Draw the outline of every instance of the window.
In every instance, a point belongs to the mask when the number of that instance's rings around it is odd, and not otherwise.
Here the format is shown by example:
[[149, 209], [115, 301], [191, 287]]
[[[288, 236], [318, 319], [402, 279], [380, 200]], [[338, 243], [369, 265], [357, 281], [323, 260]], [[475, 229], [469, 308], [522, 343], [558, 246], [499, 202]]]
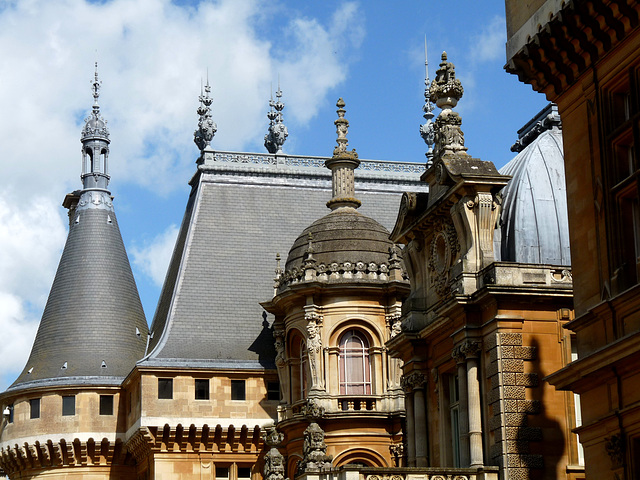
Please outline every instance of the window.
[[251, 477], [251, 468], [249, 467], [238, 467], [238, 479], [250, 479]]
[[289, 379], [290, 377], [290, 390], [291, 398], [289, 400], [293, 403], [304, 399], [306, 395], [307, 373], [307, 360], [306, 343], [304, 339], [298, 331], [293, 330], [288, 340], [290, 364]]
[[63, 396], [62, 399], [62, 415], [65, 416], [71, 416], [75, 415], [75, 396]]
[[340, 395], [358, 395], [371, 394], [371, 377], [369, 353], [369, 344], [366, 338], [359, 332], [355, 330], [351, 330], [344, 334], [339, 343]]
[[278, 401], [280, 400], [280, 387], [279, 382], [267, 382], [267, 400], [271, 400]]
[[227, 467], [220, 467], [216, 466], [215, 468], [216, 478], [218, 480], [225, 480], [229, 479], [229, 468]]
[[169, 378], [158, 378], [158, 399], [173, 399], [173, 379]]
[[8, 423], [13, 423], [14, 419], [14, 409], [13, 405], [8, 405], [5, 410], [5, 414], [8, 410], [8, 419], [7, 417]]
[[450, 420], [452, 455], [453, 467], [461, 467], [460, 454], [460, 403], [458, 376], [452, 374], [449, 378], [449, 388], [448, 392]]
[[100, 399], [99, 412], [100, 415], [113, 415], [114, 401], [114, 395], [100, 395]]
[[244, 380], [231, 380], [231, 400], [246, 400], [245, 382]]
[[639, 193], [640, 165], [637, 146], [639, 142], [640, 112], [636, 72], [629, 70], [624, 72], [611, 82], [604, 97], [606, 101], [606, 152], [602, 162], [602, 166], [606, 180], [607, 227], [611, 235], [610, 252], [613, 294], [617, 294], [640, 282], [640, 197]]
[[29, 400], [30, 404], [30, 419], [36, 419], [40, 418], [40, 398], [36, 398], [38, 399], [31, 399]]
[[195, 400], [209, 400], [210, 396], [209, 379], [195, 379]]

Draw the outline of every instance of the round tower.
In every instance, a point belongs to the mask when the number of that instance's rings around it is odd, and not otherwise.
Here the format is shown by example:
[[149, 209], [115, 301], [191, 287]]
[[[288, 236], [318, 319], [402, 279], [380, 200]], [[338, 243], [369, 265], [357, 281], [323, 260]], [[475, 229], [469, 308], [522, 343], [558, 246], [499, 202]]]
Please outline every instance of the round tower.
[[[348, 122], [345, 117], [344, 101], [339, 98], [336, 124], [338, 139], [332, 157], [324, 163], [332, 172], [332, 197], [326, 204], [332, 211], [311, 224], [296, 239], [288, 255], [284, 269], [276, 268], [275, 298], [261, 305], [275, 316], [274, 331], [277, 354], [276, 361], [283, 394], [276, 427], [283, 433], [289, 462], [286, 473], [291, 478], [297, 473], [329, 465], [339, 466], [354, 462], [381, 467], [396, 465], [391, 452], [401, 444], [401, 422], [403, 407], [399, 364], [386, 355], [385, 342], [398, 331], [401, 302], [408, 295], [409, 286], [400, 257], [400, 251], [389, 238], [387, 228], [357, 211], [361, 204], [355, 193], [354, 171], [360, 164], [356, 150], [347, 150]], [[313, 442], [311, 436], [317, 440], [318, 449], [302, 447]], [[370, 432], [365, 439], [354, 433], [364, 429]]]
[[58, 468], [91, 469], [91, 473], [109, 478], [109, 471], [120, 478], [128, 478], [128, 468], [117, 454], [124, 431], [122, 417], [131, 406], [131, 399], [120, 399], [120, 386], [135, 364], [144, 355], [148, 329], [137, 289], [119, 229], [108, 184], [109, 133], [98, 103], [100, 82], [96, 71], [92, 86], [94, 104], [82, 130], [82, 189], [67, 195], [63, 204], [69, 211], [69, 233], [27, 364], [17, 379], [0, 397], [5, 414], [0, 428], [0, 467], [9, 475], [20, 472], [20, 478], [27, 478]]

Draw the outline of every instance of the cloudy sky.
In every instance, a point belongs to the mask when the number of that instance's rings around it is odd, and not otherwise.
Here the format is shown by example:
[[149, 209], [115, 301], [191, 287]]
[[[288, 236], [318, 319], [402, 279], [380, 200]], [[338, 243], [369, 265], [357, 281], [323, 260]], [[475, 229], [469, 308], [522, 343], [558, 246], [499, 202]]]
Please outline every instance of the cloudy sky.
[[335, 142], [335, 101], [344, 96], [350, 127], [349, 140], [363, 158], [424, 162], [425, 146], [418, 133], [424, 97], [424, 36], [429, 44], [430, 75], [433, 79], [442, 50], [446, 50], [466, 90], [460, 106], [469, 154], [502, 165], [514, 156], [509, 150], [519, 128], [547, 103], [544, 98], [503, 71], [506, 38], [503, 0], [449, 0], [363, 1], [229, 0], [0, 0], [0, 309], [0, 391], [9, 385], [25, 364], [66, 238], [66, 210], [60, 206], [65, 194], [80, 187], [80, 130], [92, 104], [90, 84], [96, 59], [103, 84], [100, 103], [111, 132], [110, 175], [116, 211], [149, 323], [153, 314], [188, 193], [188, 184], [198, 152], [193, 140], [201, 81], [208, 74], [213, 90], [213, 117], [219, 128], [212, 144], [215, 149], [262, 152], [270, 90], [280, 81], [289, 133], [285, 153], [330, 156]]

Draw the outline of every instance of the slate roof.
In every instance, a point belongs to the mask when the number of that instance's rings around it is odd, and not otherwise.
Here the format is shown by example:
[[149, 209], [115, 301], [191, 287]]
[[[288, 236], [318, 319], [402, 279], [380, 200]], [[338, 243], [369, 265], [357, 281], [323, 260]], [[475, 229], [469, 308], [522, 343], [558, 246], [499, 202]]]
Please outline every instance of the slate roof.
[[[114, 211], [111, 206], [98, 208], [89, 201], [87, 209], [78, 209], [72, 214], [68, 237], [28, 361], [23, 371], [8, 391], [38, 386], [52, 385], [98, 384], [103, 385], [119, 384], [144, 354], [148, 328]], [[136, 327], [141, 334], [136, 336]]]
[[[193, 187], [151, 329], [150, 353], [140, 365], [230, 368], [273, 368], [274, 350], [269, 318], [258, 303], [272, 298], [277, 252], [284, 258], [302, 230], [316, 220], [329, 212], [325, 204], [331, 197], [331, 175], [324, 165], [325, 157], [302, 157], [216, 152], [215, 161], [200, 166], [192, 182]], [[425, 164], [363, 161], [356, 173], [356, 194], [363, 204], [359, 211], [375, 219], [387, 228], [394, 224], [403, 190], [426, 191], [426, 185], [418, 180]]]
[[520, 141], [515, 145], [523, 148], [517, 156], [500, 170], [500, 174], [511, 175], [512, 179], [502, 191], [503, 197], [500, 232], [496, 235], [496, 248], [499, 252], [501, 261], [571, 266], [567, 209], [567, 205], [562, 132], [560, 126], [560, 119], [553, 107], [549, 105], [520, 132]]

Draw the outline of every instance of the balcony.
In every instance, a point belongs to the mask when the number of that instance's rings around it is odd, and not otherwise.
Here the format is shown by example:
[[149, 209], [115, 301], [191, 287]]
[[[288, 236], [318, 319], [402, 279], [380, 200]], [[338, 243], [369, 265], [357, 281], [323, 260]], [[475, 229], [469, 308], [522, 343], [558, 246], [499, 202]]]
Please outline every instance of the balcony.
[[414, 467], [392, 468], [357, 467], [353, 464], [321, 472], [307, 472], [297, 477], [296, 480], [498, 480], [498, 467], [468, 468], [438, 467]]

